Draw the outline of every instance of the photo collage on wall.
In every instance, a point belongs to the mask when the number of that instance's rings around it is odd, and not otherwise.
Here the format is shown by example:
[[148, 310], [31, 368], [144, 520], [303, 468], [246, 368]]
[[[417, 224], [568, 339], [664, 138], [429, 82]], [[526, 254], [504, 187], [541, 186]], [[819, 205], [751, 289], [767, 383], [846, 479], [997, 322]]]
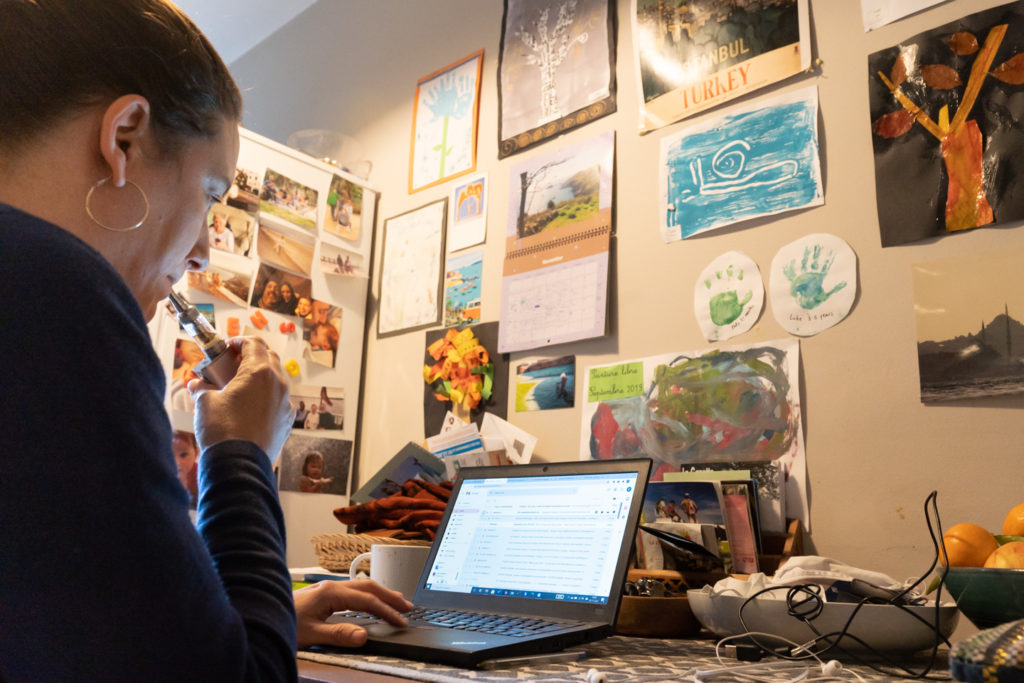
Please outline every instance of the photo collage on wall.
[[[203, 272], [190, 272], [175, 288], [195, 304], [222, 336], [252, 335], [261, 337], [278, 354], [292, 382], [291, 397], [296, 416], [282, 462], [281, 488], [300, 492], [347, 493], [357, 405], [346, 405], [346, 392], [358, 391], [361, 370], [343, 359], [361, 357], [363, 315], [368, 284], [376, 194], [360, 179], [331, 171], [288, 150], [275, 150], [254, 135], [242, 130], [239, 161], [233, 185], [224, 198], [210, 209], [207, 223], [211, 251], [209, 267]], [[186, 388], [203, 356], [200, 347], [179, 329], [173, 344], [167, 404], [174, 425], [190, 437], [193, 402]], [[316, 440], [301, 435], [319, 431]]]

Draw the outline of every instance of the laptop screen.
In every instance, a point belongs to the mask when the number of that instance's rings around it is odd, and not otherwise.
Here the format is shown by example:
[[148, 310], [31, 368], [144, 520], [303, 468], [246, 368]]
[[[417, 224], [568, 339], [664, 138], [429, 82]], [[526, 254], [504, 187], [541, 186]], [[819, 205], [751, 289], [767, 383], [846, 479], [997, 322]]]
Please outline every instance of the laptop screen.
[[632, 503], [638, 489], [636, 472], [601, 473], [465, 479], [451, 507], [449, 520], [439, 541], [425, 585], [426, 590], [596, 604], [608, 604]]

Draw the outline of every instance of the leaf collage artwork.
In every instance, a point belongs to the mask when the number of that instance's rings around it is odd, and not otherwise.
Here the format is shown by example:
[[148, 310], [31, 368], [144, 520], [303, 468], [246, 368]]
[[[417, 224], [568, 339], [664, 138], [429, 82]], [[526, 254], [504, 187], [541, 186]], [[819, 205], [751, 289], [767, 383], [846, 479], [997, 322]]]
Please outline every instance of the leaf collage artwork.
[[1024, 168], [1019, 150], [1024, 140], [1020, 125], [1024, 112], [1016, 103], [1024, 81], [1024, 6], [1019, 2], [978, 13], [918, 35], [891, 48], [874, 53], [869, 57], [869, 85], [879, 221], [883, 246], [894, 246], [950, 233], [1024, 218], [1024, 198], [1012, 188]]

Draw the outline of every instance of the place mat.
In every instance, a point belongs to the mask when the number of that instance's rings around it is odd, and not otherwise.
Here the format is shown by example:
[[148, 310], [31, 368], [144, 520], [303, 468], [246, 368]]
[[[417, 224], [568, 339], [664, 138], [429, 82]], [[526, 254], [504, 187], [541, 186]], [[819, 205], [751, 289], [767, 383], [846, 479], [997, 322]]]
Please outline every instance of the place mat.
[[[587, 650], [588, 657], [577, 662], [540, 664], [535, 666], [500, 670], [467, 669], [376, 655], [360, 655], [353, 651], [298, 651], [299, 658], [370, 672], [435, 683], [448, 683], [466, 681], [507, 681], [586, 682], [589, 669], [599, 670], [609, 682], [675, 683], [693, 676], [696, 668], [705, 670], [750, 664], [729, 659], [721, 663], [715, 657], [714, 639], [662, 639], [614, 636], [576, 648]], [[893, 681], [894, 675], [880, 673], [865, 665], [846, 662], [842, 657], [846, 671], [855, 671], [864, 681]], [[759, 681], [790, 681], [803, 670], [788, 669], [756, 674]], [[948, 654], [940, 652], [938, 664], [928, 680], [949, 680]], [[915, 659], [912, 667], [916, 672], [922, 670], [927, 660]], [[812, 661], [811, 678], [821, 670]]]

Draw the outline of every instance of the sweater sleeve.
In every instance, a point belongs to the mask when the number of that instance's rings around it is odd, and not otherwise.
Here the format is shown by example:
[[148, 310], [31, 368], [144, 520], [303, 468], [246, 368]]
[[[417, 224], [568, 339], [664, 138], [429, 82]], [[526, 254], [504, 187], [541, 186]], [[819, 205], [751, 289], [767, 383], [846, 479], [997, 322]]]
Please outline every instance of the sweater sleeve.
[[0, 289], [9, 303], [0, 304], [0, 355], [9, 360], [0, 382], [0, 681], [26, 681], [110, 680], [187, 681], [295, 680], [295, 620], [284, 554], [284, 525], [268, 461], [255, 445], [245, 442], [218, 443], [202, 454], [201, 527], [198, 533], [188, 516], [188, 494], [178, 480], [171, 444], [171, 428], [163, 403], [165, 379], [138, 306], [116, 272], [96, 253], [57, 227], [0, 208]]

